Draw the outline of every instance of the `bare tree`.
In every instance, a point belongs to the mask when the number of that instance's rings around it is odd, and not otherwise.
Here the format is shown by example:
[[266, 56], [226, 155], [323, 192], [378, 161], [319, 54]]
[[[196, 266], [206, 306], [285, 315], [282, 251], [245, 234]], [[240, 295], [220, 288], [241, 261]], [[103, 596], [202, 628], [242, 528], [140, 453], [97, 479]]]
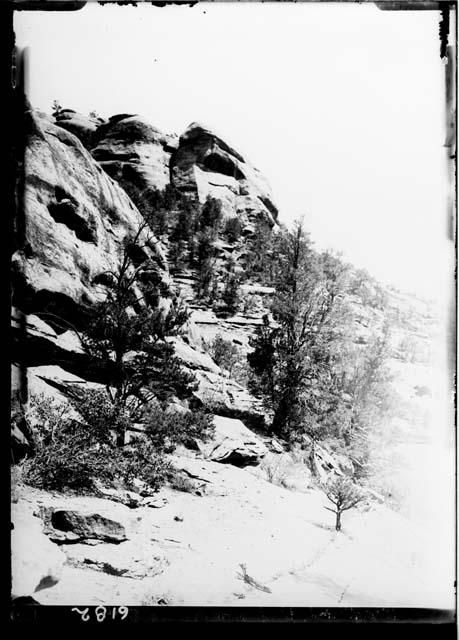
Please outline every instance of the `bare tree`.
[[336, 514], [335, 530], [341, 531], [341, 514], [345, 511], [355, 507], [359, 503], [363, 501], [365, 497], [358, 486], [348, 477], [341, 476], [334, 478], [323, 487], [323, 491], [335, 508], [324, 507]]

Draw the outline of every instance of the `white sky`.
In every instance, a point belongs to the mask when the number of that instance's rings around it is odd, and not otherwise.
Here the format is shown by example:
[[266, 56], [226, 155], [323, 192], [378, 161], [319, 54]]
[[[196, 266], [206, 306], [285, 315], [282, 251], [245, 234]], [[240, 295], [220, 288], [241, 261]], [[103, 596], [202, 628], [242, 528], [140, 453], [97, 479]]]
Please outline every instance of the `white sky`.
[[357, 266], [365, 267], [380, 280], [426, 296], [447, 296], [452, 289], [453, 242], [447, 240], [447, 171], [445, 142], [444, 68], [440, 59], [438, 35], [439, 11], [382, 12], [372, 4], [217, 3], [193, 6], [131, 7], [89, 5], [77, 12], [18, 12], [14, 21], [18, 47], [30, 46], [29, 95], [33, 105], [50, 113], [53, 99], [84, 114], [94, 109], [103, 117], [122, 112], [142, 114], [161, 130], [181, 133], [191, 121], [202, 121], [243, 154], [268, 177], [280, 210], [280, 221], [288, 223], [302, 214], [318, 247], [338, 249]]

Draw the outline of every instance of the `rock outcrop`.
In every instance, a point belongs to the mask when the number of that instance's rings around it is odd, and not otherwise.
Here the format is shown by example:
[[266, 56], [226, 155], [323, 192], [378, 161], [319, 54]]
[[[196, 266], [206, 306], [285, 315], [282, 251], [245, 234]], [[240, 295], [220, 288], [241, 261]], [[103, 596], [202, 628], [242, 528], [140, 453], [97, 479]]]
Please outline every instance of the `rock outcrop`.
[[183, 192], [193, 196], [203, 203], [208, 195], [222, 201], [222, 211], [226, 217], [239, 217], [245, 229], [250, 231], [257, 219], [265, 220], [271, 227], [275, 224], [278, 213], [270, 188], [262, 174], [213, 132], [198, 123], [192, 123], [180, 137], [177, 150], [172, 154], [170, 164], [172, 184]]
[[141, 117], [122, 114], [110, 118], [107, 123], [99, 127], [97, 135], [98, 141], [92, 151], [93, 156], [104, 170], [119, 183], [141, 211], [149, 208], [152, 192], [158, 189], [162, 190], [170, 183], [169, 166], [171, 154], [177, 148], [178, 140], [176, 136], [164, 134]]
[[78, 113], [71, 109], [61, 109], [55, 116], [55, 123], [62, 128], [65, 129], [79, 138], [79, 139], [87, 150], [91, 150], [96, 141], [96, 133], [99, 127], [104, 123], [104, 119], [94, 116], [88, 116]]
[[[25, 118], [28, 145], [25, 152], [24, 199], [24, 219], [17, 221], [17, 249], [12, 258], [13, 303], [26, 313], [46, 313], [78, 325], [84, 318], [84, 310], [102, 296], [103, 290], [98, 282], [100, 274], [116, 266], [124, 239], [138, 229], [143, 220], [138, 210], [123, 190], [101, 170], [79, 140], [72, 134], [28, 112]], [[165, 278], [167, 267], [164, 257], [158, 244], [147, 240], [144, 233], [148, 252]]]

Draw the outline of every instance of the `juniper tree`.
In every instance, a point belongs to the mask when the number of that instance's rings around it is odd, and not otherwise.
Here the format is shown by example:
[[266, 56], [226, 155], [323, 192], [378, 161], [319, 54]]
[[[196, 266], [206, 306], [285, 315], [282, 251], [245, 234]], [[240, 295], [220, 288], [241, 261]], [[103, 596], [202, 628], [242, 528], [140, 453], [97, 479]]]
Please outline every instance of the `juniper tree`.
[[356, 466], [356, 471], [359, 476], [366, 474], [366, 466], [370, 458], [369, 437], [386, 419], [393, 409], [394, 401], [394, 392], [391, 386], [392, 376], [387, 365], [390, 352], [390, 325], [386, 320], [379, 333], [372, 335], [364, 347], [355, 349], [350, 363], [345, 366], [342, 375], [342, 386], [349, 400], [350, 410], [348, 428], [345, 435], [345, 442], [349, 452]]
[[240, 275], [237, 271], [237, 266], [235, 257], [231, 256], [227, 259], [226, 266], [226, 272], [224, 278], [223, 285], [222, 300], [229, 312], [234, 314], [238, 310], [239, 300], [239, 289], [241, 281]]
[[331, 511], [336, 515], [335, 528], [337, 531], [341, 531], [341, 516], [344, 511], [354, 508], [358, 504], [363, 501], [365, 497], [357, 485], [349, 478], [343, 476], [334, 478], [324, 485], [323, 490], [330, 502], [334, 505], [334, 509], [325, 506], [327, 510]]
[[[187, 320], [188, 313], [178, 298], [172, 295], [167, 285], [163, 282], [157, 265], [153, 259], [147, 257], [146, 249], [151, 242], [143, 224], [134, 236], [128, 238], [124, 244], [119, 267], [99, 274], [98, 280], [105, 292], [105, 298], [94, 307], [83, 340], [84, 348], [103, 373], [106, 380], [106, 388], [110, 401], [122, 412], [128, 410], [133, 419], [138, 419], [143, 406], [154, 398], [164, 404], [173, 396], [188, 398], [196, 386], [194, 376], [183, 371], [179, 361], [174, 355], [174, 347], [165, 338], [176, 334]], [[124, 430], [119, 435], [119, 444], [124, 444]]]
[[270, 322], [266, 316], [251, 342], [253, 350], [248, 356], [248, 362], [257, 375], [258, 391], [263, 392], [272, 411], [272, 432], [293, 441], [305, 433], [313, 438], [328, 431], [339, 428], [335, 416], [342, 408], [342, 393], [332, 374], [339, 352], [338, 346], [342, 337], [341, 329], [343, 293], [345, 286], [346, 268], [339, 259], [329, 254], [319, 254], [313, 250], [313, 246], [301, 223], [297, 223], [293, 231], [284, 234], [279, 245], [283, 250], [279, 253], [276, 280], [277, 291], [271, 309], [274, 322]]
[[211, 229], [207, 228], [197, 234], [197, 294], [199, 298], [206, 299], [210, 302], [214, 301], [217, 281], [216, 269], [217, 263], [217, 251], [215, 245], [215, 240], [214, 235]]
[[224, 230], [223, 232], [227, 239], [229, 243], [233, 244], [237, 242], [241, 236], [242, 232], [242, 225], [238, 217], [234, 217], [228, 219], [225, 224]]

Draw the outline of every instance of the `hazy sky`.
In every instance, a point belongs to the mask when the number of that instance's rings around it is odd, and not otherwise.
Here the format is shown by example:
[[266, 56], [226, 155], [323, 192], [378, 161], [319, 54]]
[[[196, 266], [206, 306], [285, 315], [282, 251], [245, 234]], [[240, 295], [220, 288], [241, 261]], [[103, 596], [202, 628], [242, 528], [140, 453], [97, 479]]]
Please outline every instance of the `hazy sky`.
[[142, 114], [160, 129], [181, 133], [191, 121], [202, 121], [243, 154], [268, 177], [280, 210], [280, 221], [288, 223], [302, 214], [317, 246], [342, 250], [346, 258], [385, 282], [429, 296], [452, 290], [452, 242], [447, 240], [447, 171], [445, 143], [444, 66], [440, 59], [438, 35], [439, 11], [382, 12], [372, 4], [231, 3], [157, 8], [147, 5], [137, 7], [101, 6], [91, 3], [78, 12], [19, 12], [14, 23], [18, 46], [30, 46], [29, 95], [33, 105], [49, 112], [53, 100], [87, 114], [94, 109], [103, 117], [122, 112]]

